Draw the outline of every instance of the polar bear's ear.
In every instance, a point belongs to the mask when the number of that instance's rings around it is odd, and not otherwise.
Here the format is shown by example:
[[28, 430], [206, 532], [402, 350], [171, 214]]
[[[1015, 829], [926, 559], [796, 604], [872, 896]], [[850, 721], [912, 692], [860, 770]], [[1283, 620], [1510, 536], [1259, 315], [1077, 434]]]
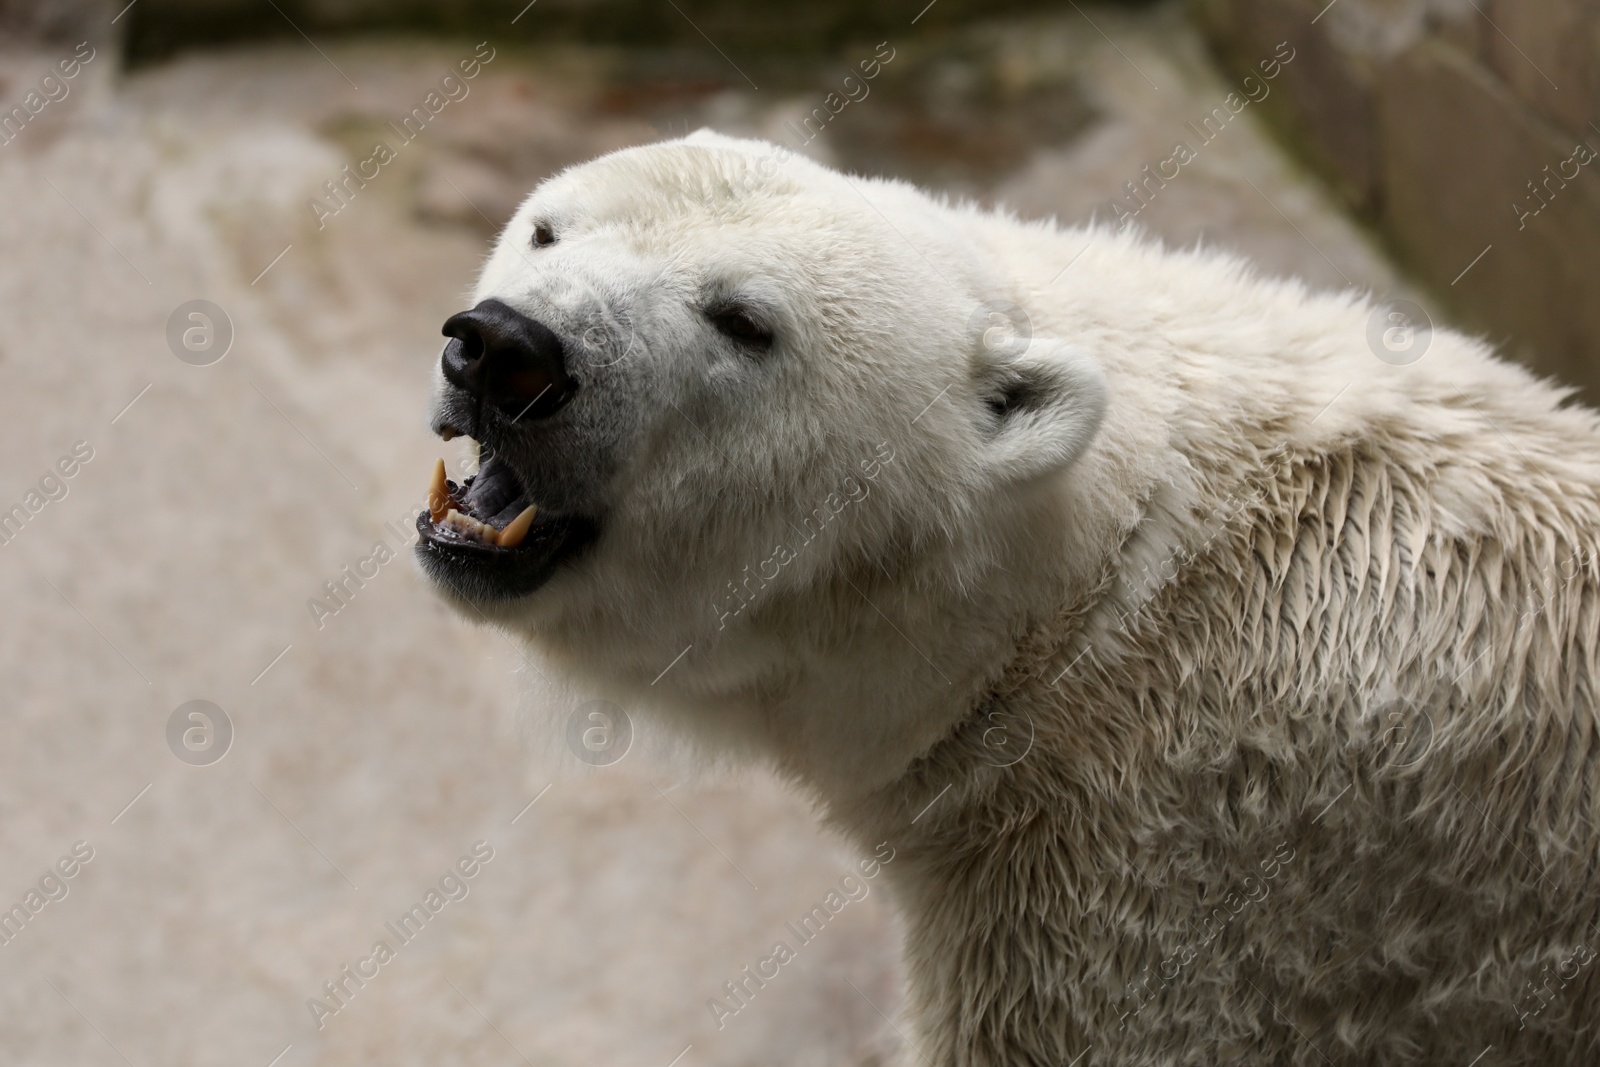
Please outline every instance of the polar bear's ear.
[[1084, 453], [1099, 427], [1108, 401], [1107, 385], [1098, 363], [1077, 347], [1056, 339], [1034, 337], [1023, 352], [987, 364], [980, 371], [980, 393], [993, 421], [993, 435], [989, 443], [988, 464], [1001, 481], [1023, 481], [1068, 468]]

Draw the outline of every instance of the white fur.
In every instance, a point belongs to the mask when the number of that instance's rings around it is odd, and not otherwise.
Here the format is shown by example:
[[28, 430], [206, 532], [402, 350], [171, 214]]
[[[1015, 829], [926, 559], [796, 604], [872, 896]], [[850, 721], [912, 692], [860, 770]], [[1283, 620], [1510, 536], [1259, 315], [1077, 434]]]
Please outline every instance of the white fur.
[[[587, 391], [534, 484], [604, 511], [594, 549], [526, 600], [481, 607], [592, 693], [668, 723], [711, 751], [762, 761], [813, 792], [831, 823], [868, 848], [887, 839], [899, 852], [889, 872], [907, 923], [914, 1043], [933, 1065], [1095, 1063], [1462, 1063], [1494, 1044], [1493, 1063], [1592, 1062], [1600, 1051], [1600, 966], [1578, 965], [1600, 919], [1600, 739], [1594, 702], [1600, 626], [1600, 431], [1594, 415], [1467, 338], [1441, 329], [1415, 366], [1389, 367], [1367, 347], [1368, 302], [1255, 278], [1241, 262], [1211, 251], [1169, 252], [1128, 234], [1041, 224], [935, 200], [901, 183], [846, 177], [763, 144], [705, 134], [603, 157], [543, 183], [507, 228], [477, 288], [572, 334], [599, 317], [626, 336], [626, 357], [578, 371]], [[702, 302], [732, 292], [766, 309], [778, 341], [764, 358], [731, 351], [703, 321]], [[994, 301], [1024, 308], [1032, 333], [1021, 351], [987, 349], [970, 325]], [[1396, 758], [1390, 720], [1429, 737], [1421, 759]], [[535, 220], [554, 222], [557, 245], [528, 250]], [[1252, 902], [1220, 926], [1202, 920], [1242, 894]], [[1181, 966], [1197, 925], [1222, 930]], [[1010, 390], [1025, 402], [998, 417], [986, 402]], [[729, 599], [746, 566], [774, 572]]]

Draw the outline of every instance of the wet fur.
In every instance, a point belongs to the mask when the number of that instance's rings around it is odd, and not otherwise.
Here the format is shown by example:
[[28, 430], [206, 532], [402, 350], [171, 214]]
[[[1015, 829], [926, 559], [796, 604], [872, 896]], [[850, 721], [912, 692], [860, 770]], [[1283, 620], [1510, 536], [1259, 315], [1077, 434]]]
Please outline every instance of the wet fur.
[[[1205, 249], [1172, 253], [1131, 234], [1055, 227], [934, 200], [900, 183], [846, 178], [800, 159], [757, 174], [773, 147], [701, 134], [577, 167], [538, 191], [510, 227], [478, 290], [534, 309], [559, 301], [545, 271], [508, 252], [540, 211], [620, 221], [562, 254], [565, 277], [591, 266], [654, 361], [619, 368], [608, 437], [608, 531], [587, 559], [520, 608], [495, 615], [577, 682], [720, 752], [771, 765], [814, 795], [829, 822], [868, 850], [887, 840], [898, 852], [889, 874], [906, 924], [914, 1063], [974, 1067], [1058, 1064], [1470, 1064], [1582, 1063], [1598, 1059], [1600, 761], [1595, 693], [1600, 637], [1600, 430], [1595, 415], [1468, 338], [1441, 329], [1415, 366], [1389, 367], [1367, 347], [1372, 303], [1257, 278], [1239, 261]], [[662, 311], [750, 250], [740, 277], [758, 277], [787, 317], [774, 362], [758, 370], [710, 358], [692, 317]], [[714, 611], [728, 586], [881, 439], [897, 453], [866, 498], [732, 620]], [[966, 322], [984, 300], [1026, 308], [1034, 337], [1023, 359], [1001, 365], [973, 347]], [[1018, 420], [984, 406], [1005, 375], [1025, 377], [1039, 403]], [[659, 332], [625, 302], [649, 292]]]

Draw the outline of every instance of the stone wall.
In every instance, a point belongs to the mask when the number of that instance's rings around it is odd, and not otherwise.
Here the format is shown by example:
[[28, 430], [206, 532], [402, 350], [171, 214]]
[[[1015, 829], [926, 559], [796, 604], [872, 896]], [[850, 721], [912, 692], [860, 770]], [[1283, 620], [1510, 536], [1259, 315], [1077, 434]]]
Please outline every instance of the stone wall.
[[1194, 0], [1197, 17], [1223, 63], [1240, 70], [1287, 38], [1300, 54], [1270, 99], [1268, 111], [1293, 146], [1357, 212], [1377, 227], [1401, 261], [1433, 290], [1458, 323], [1483, 333], [1539, 371], [1581, 387], [1590, 403], [1600, 400], [1600, 153], [1600, 0], [1320, 0]]

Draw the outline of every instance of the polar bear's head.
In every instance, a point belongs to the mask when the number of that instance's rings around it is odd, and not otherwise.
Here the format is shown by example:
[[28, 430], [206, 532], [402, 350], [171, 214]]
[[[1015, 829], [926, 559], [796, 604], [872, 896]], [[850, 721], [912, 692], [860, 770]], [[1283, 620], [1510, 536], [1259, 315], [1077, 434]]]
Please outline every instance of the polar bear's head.
[[1025, 597], [1059, 522], [1059, 477], [1091, 442], [1106, 400], [1099, 371], [1062, 339], [995, 337], [987, 307], [1028, 303], [1028, 286], [983, 239], [979, 212], [942, 205], [899, 183], [848, 178], [771, 145], [701, 132], [686, 139], [618, 152], [552, 177], [531, 194], [501, 236], [476, 288], [474, 307], [449, 319], [435, 386], [433, 430], [478, 441], [480, 471], [463, 485], [436, 480], [431, 509], [418, 517], [420, 559], [439, 589], [468, 615], [525, 636], [587, 688], [637, 707], [643, 695], [725, 733], [757, 742], [821, 729], [799, 706], [828, 692], [868, 699], [849, 662], [865, 656], [889, 676], [901, 653], [872, 648], [885, 622], [919, 650], [903, 671], [958, 686], [977, 668], [960, 660], [993, 653], [961, 638], [967, 627], [1005, 628], [1008, 606], [991, 602], [991, 591]]

